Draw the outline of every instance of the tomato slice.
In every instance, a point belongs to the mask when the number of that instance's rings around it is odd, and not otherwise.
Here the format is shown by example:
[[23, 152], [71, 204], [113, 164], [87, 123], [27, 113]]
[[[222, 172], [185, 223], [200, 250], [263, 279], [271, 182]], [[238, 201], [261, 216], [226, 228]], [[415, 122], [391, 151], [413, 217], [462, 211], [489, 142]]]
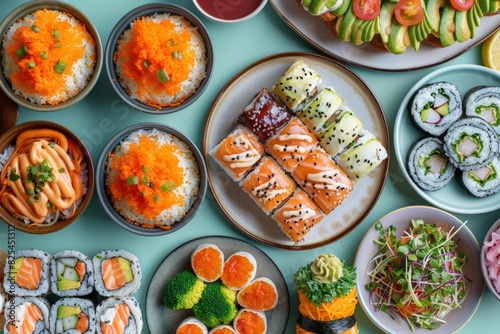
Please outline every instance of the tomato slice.
[[453, 7], [457, 10], [464, 11], [469, 9], [473, 6], [474, 2], [474, 0], [450, 0], [451, 3]]
[[354, 13], [359, 19], [367, 21], [375, 19], [380, 13], [380, 2], [377, 0], [353, 0], [352, 4]]
[[424, 17], [424, 10], [421, 4], [421, 0], [399, 0], [395, 8], [394, 14], [398, 23], [405, 26], [409, 26], [414, 25], [420, 22]]

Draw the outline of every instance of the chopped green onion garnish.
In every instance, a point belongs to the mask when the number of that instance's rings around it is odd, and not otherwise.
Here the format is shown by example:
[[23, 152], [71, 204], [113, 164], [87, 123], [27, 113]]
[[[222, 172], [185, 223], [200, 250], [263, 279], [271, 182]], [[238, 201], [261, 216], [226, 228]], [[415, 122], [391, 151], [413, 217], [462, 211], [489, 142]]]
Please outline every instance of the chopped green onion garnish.
[[145, 167], [144, 168], [143, 166], [142, 171], [145, 173], [149, 172], [149, 168]]
[[41, 31], [40, 30], [36, 25], [32, 25], [31, 28], [33, 31], [37, 33]]
[[62, 74], [66, 67], [66, 64], [61, 60], [59, 60], [54, 66], [54, 71], [55, 71], [60, 74]]
[[56, 41], [53, 46], [55, 47], [53, 48], [61, 48], [62, 46], [62, 45], [61, 41]]
[[180, 59], [178, 60], [182, 59], [182, 51], [176, 51], [172, 52], [172, 57], [176, 59]]
[[26, 46], [22, 46], [21, 48], [16, 51], [16, 55], [20, 58], [21, 58], [25, 57], [28, 53], [28, 50]]
[[166, 44], [168, 45], [166, 46], [173, 46], [177, 44], [177, 43], [173, 38], [169, 38], [171, 39], [167, 40]]
[[142, 178], [142, 183], [146, 185], [149, 185], [150, 183], [150, 179], [147, 175], [143, 175]]
[[16, 168], [13, 168], [10, 173], [9, 178], [12, 181], [16, 181], [20, 179], [21, 177], [21, 175], [16, 173]]
[[43, 51], [39, 53], [41, 54], [40, 55], [42, 59], [48, 59], [48, 55], [47, 52]]
[[32, 68], [30, 69], [35, 68], [35, 63], [33, 62], [28, 62], [28, 68]]
[[130, 176], [126, 178], [126, 181], [127, 185], [137, 185], [139, 182], [139, 180], [137, 176]]
[[55, 39], [59, 39], [61, 36], [61, 35], [57, 29], [53, 29], [52, 34], [52, 35]]
[[157, 202], [160, 198], [161, 197], [156, 194], [153, 194], [153, 202]]
[[160, 189], [164, 192], [169, 192], [177, 188], [177, 184], [172, 180], [168, 180], [166, 181], [160, 185]]
[[140, 192], [141, 196], [145, 196], [145, 192], [143, 191]]
[[146, 60], [143, 61], [143, 65], [145, 68], [149, 68], [150, 64], [151, 65], [150, 61]]
[[156, 72], [158, 78], [161, 83], [165, 83], [169, 81], [170, 79], [165, 69], [161, 69], [160, 71]]
[[59, 171], [57, 172], [61, 173], [64, 173], [65, 172], [65, 168], [61, 168], [57, 170]]

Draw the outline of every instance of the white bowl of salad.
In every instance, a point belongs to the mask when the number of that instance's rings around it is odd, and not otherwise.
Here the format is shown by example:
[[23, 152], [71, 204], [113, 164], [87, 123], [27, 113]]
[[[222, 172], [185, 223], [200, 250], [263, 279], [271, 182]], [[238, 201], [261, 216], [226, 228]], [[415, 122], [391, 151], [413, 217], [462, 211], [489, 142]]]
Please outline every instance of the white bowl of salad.
[[500, 218], [495, 222], [494, 222], [486, 234], [482, 244], [480, 257], [481, 261], [481, 267], [484, 279], [488, 288], [495, 298], [500, 301]]
[[417, 333], [429, 333], [430, 328], [433, 334], [453, 333], [458, 331], [470, 321], [478, 308], [484, 292], [484, 282], [480, 266], [480, 245], [465, 223], [447, 212], [430, 206], [409, 206], [391, 212], [375, 222], [365, 235], [356, 254], [355, 265], [358, 269], [357, 291], [361, 307], [371, 321], [384, 332], [395, 333], [412, 332]]

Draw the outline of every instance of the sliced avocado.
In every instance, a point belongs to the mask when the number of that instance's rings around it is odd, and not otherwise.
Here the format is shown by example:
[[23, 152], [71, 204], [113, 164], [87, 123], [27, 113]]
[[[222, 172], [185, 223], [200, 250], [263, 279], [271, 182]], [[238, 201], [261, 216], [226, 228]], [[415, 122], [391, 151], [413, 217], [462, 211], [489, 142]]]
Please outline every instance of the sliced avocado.
[[490, 1], [490, 4], [489, 13], [493, 14], [497, 12], [499, 9], [499, 2], [498, 0], [496, 1]]
[[356, 17], [352, 8], [353, 7], [349, 7], [349, 8], [343, 17], [343, 19], [341, 23], [340, 28], [338, 31], [338, 36], [341, 41], [349, 41], [352, 29], [357, 17]]
[[57, 281], [57, 286], [58, 290], [62, 291], [71, 290], [75, 290], [80, 288], [81, 286], [81, 282], [77, 281], [64, 279], [61, 279]]
[[11, 281], [15, 282], [17, 278], [17, 275], [23, 263], [24, 259], [24, 257], [19, 257], [14, 260], [14, 264], [10, 267], [9, 278]]
[[370, 21], [365, 21], [358, 18], [356, 18], [352, 26], [350, 36], [350, 42], [355, 45], [359, 45], [362, 44], [362, 38], [361, 40], [362, 33], [364, 26]]
[[362, 35], [362, 39], [364, 42], [368, 42], [372, 40], [375, 34], [375, 26], [378, 25], [378, 20], [374, 19], [369, 21], [368, 22], [363, 29]]
[[325, 6], [328, 0], [312, 0], [309, 5], [308, 8], [309, 12], [314, 15], [319, 15]]
[[415, 25], [408, 27], [408, 31], [411, 42], [413, 47], [415, 51], [418, 51], [420, 46], [420, 35], [417, 36], [418, 32], [418, 25]]
[[428, 15], [429, 19], [432, 29], [432, 31], [438, 34], [439, 32], [440, 23], [441, 19], [441, 9], [444, 5], [445, 4], [445, 0], [428, 0], [426, 3], [426, 10], [425, 10]]
[[480, 6], [483, 13], [489, 13], [490, 11], [490, 5], [491, 1], [489, 0], [479, 0], [480, 2]]
[[455, 37], [457, 42], [464, 42], [470, 39], [471, 37], [471, 30], [470, 30], [467, 18], [467, 11], [461, 11], [457, 10], [455, 14]]
[[484, 16], [484, 12], [483, 14], [479, 1], [475, 0], [474, 3], [473, 7], [474, 9], [474, 13], [473, 17], [477, 28], [478, 27], [480, 26], [480, 19]]
[[310, 5], [312, 1], [313, 0], [302, 0], [301, 3], [302, 6], [308, 8]]
[[471, 38], [475, 37], [476, 29], [477, 28], [474, 16], [476, 15], [475, 12], [475, 8], [477, 8], [473, 5], [467, 12], [466, 14], [467, 18], [467, 23], [469, 27], [471, 35]]
[[380, 35], [383, 43], [386, 44], [389, 42], [389, 36], [391, 32], [391, 28], [392, 18], [396, 7], [396, 3], [388, 2], [383, 2], [380, 13], [379, 17]]
[[404, 52], [407, 48], [410, 43], [409, 36], [407, 35], [408, 31], [408, 26], [404, 26], [397, 22], [396, 18], [393, 18], [388, 42], [387, 46], [390, 51], [395, 54], [400, 54]]
[[65, 318], [70, 316], [77, 315], [81, 313], [81, 310], [79, 306], [61, 305], [58, 307], [57, 314], [57, 318]]
[[332, 11], [332, 14], [337, 17], [339, 18], [343, 16], [347, 11], [350, 7], [351, 3], [351, 0], [343, 0], [342, 4], [336, 9]]
[[443, 9], [441, 17], [441, 21], [439, 29], [441, 43], [444, 47], [452, 45], [455, 41], [455, 24], [454, 18], [456, 10], [450, 5], [446, 5]]
[[134, 278], [134, 276], [131, 267], [130, 261], [122, 257], [117, 257], [119, 263], [124, 272], [125, 277], [127, 282], [131, 282]]
[[449, 114], [449, 105], [450, 104], [446, 103], [435, 109], [436, 113], [437, 112], [442, 116]]

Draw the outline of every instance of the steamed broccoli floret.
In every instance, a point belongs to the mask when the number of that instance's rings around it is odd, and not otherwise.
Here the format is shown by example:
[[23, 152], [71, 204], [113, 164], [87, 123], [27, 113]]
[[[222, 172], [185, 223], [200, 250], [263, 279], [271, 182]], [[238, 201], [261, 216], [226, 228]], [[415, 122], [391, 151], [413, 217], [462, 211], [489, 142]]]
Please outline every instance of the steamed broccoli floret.
[[187, 270], [179, 273], [169, 280], [165, 286], [163, 298], [164, 304], [171, 309], [191, 309], [199, 300], [205, 288], [206, 284], [196, 276], [193, 272]]
[[236, 292], [219, 282], [212, 283], [209, 283], [204, 290], [198, 303], [193, 307], [194, 315], [205, 324], [210, 327], [214, 327], [223, 324], [229, 324], [235, 317], [237, 313], [236, 300]]

